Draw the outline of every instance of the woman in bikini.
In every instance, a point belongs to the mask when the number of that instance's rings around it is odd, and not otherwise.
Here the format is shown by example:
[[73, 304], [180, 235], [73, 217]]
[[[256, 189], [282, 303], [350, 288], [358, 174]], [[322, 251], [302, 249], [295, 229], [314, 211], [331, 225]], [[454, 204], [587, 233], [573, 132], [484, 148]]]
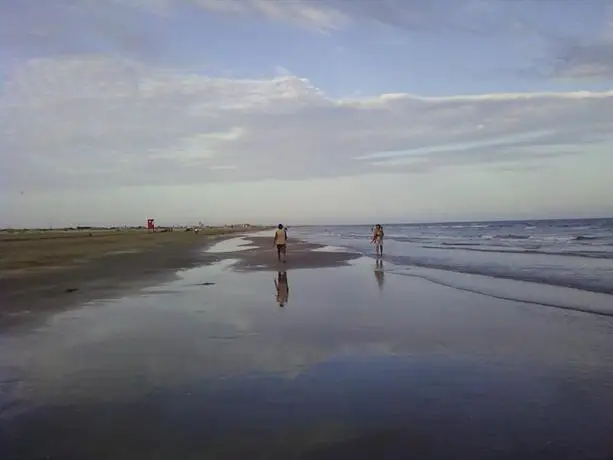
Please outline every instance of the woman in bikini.
[[379, 224], [377, 224], [374, 230], [372, 237], [371, 244], [375, 244], [376, 254], [378, 257], [383, 255], [383, 240], [384, 234], [382, 226]]

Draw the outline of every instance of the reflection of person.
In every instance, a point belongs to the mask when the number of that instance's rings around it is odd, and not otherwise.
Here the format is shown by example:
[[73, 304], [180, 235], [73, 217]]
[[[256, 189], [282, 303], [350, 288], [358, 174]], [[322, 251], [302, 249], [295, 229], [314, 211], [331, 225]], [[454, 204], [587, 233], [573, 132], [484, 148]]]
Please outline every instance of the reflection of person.
[[278, 261], [284, 263], [286, 262], [287, 238], [287, 231], [282, 224], [279, 224], [277, 229], [275, 232], [273, 244], [276, 246], [277, 252]]
[[276, 300], [280, 307], [282, 307], [288, 302], [289, 290], [287, 275], [287, 272], [283, 271], [284, 272], [278, 272], [277, 280], [275, 278], [274, 282], [277, 294]]
[[376, 280], [380, 290], [383, 290], [384, 280], [384, 278], [383, 261], [379, 259], [376, 262], [376, 266], [374, 272]]
[[376, 253], [377, 256], [383, 256], [383, 240], [384, 234], [382, 226], [378, 223], [375, 228], [372, 236], [371, 243], [375, 245]]

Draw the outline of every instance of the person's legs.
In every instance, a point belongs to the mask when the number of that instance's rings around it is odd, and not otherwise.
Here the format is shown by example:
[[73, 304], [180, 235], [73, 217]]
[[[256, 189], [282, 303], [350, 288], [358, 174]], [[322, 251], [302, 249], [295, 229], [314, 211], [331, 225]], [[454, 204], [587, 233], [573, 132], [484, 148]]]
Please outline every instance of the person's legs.
[[282, 262], [285, 263], [286, 261], [286, 245], [284, 244], [281, 249], [282, 257]]
[[277, 256], [279, 263], [281, 260], [281, 255], [282, 249], [282, 245], [277, 245]]

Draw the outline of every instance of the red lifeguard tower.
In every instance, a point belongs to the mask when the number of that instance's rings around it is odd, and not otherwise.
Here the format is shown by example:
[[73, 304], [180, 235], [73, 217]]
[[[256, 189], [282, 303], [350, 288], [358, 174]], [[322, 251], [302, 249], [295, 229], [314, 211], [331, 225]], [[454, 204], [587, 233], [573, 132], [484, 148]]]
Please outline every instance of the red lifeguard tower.
[[147, 226], [148, 232], [154, 232], [155, 230], [155, 219], [151, 218], [148, 218], [147, 221]]

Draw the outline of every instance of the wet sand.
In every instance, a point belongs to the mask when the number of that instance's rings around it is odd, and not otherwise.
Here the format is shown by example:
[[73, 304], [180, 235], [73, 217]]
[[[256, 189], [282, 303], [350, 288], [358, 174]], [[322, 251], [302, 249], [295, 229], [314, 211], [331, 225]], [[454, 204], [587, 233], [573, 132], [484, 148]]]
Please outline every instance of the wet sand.
[[[613, 454], [613, 320], [584, 313], [546, 309], [535, 305], [496, 299], [390, 273], [391, 265], [352, 254], [313, 252], [311, 245], [290, 246], [287, 265], [275, 262], [270, 240], [263, 239], [250, 249], [202, 253], [218, 260], [206, 266], [179, 271], [175, 278], [124, 297], [91, 302], [50, 316], [35, 328], [17, 328], [0, 335], [0, 458], [105, 459], [354, 459], [610, 459]], [[279, 273], [284, 274], [283, 307], [279, 302]]]
[[87, 265], [92, 262], [97, 262], [111, 255], [144, 252], [165, 247], [177, 247], [183, 245], [195, 245], [210, 237], [238, 233], [241, 229], [221, 227], [210, 227], [197, 232], [189, 231], [185, 229], [163, 230], [152, 232], [142, 229], [118, 229], [47, 231], [28, 230], [11, 232], [7, 231], [0, 231], [0, 279], [10, 279], [23, 278]]
[[[167, 234], [136, 235], [125, 238], [120, 233], [105, 248], [94, 248], [95, 255], [86, 259], [89, 247], [76, 250], [74, 254], [81, 257], [75, 260], [62, 259], [64, 265], [55, 267], [48, 259], [46, 264], [40, 263], [30, 269], [0, 271], [0, 331], [42, 313], [51, 313], [76, 306], [95, 299], [120, 297], [148, 286], [176, 279], [176, 271], [213, 263], [221, 259], [220, 255], [205, 252], [206, 248], [223, 241], [235, 239], [242, 232], [213, 229], [211, 234], [196, 234], [184, 232], [173, 232], [178, 235]], [[43, 255], [47, 252], [46, 240], [61, 241], [55, 250], [64, 253], [74, 239], [61, 234], [40, 238], [21, 237], [24, 243], [31, 241], [35, 247], [31, 258], [36, 258], [36, 254]], [[96, 245], [105, 235], [94, 236], [93, 241], [85, 235], [78, 240], [86, 240], [87, 246]], [[11, 251], [18, 251], [22, 242], [18, 241]], [[154, 242], [138, 241], [139, 236], [143, 239], [151, 238]], [[12, 239], [6, 244], [14, 244]]]
[[299, 241], [290, 241], [287, 246], [286, 263], [278, 262], [276, 248], [273, 244], [272, 237], [254, 236], [243, 238], [249, 249], [234, 252], [218, 253], [226, 258], [238, 258], [233, 268], [238, 271], [268, 271], [272, 270], [283, 271], [295, 269], [308, 269], [343, 266], [360, 257], [357, 253], [347, 251], [343, 252], [337, 251], [333, 252], [317, 251], [325, 246]]
[[[120, 251], [79, 264], [20, 275], [0, 277], [0, 328], [29, 315], [73, 306], [98, 298], [115, 297], [172, 279], [178, 270], [210, 264], [233, 256], [234, 251], [224, 252], [224, 246], [219, 250], [207, 252], [207, 248], [222, 241], [230, 243], [229, 248], [242, 237], [235, 234], [221, 234], [208, 237], [190, 236], [187, 242], [171, 243], [142, 250]], [[352, 253], [333, 253], [312, 251], [323, 246], [296, 241], [289, 245], [287, 263], [282, 265], [277, 262], [275, 250], [272, 246], [272, 238], [258, 236], [249, 238], [251, 250], [241, 251], [241, 261], [236, 265], [237, 270], [255, 270], [317, 268], [343, 265], [359, 256]]]

